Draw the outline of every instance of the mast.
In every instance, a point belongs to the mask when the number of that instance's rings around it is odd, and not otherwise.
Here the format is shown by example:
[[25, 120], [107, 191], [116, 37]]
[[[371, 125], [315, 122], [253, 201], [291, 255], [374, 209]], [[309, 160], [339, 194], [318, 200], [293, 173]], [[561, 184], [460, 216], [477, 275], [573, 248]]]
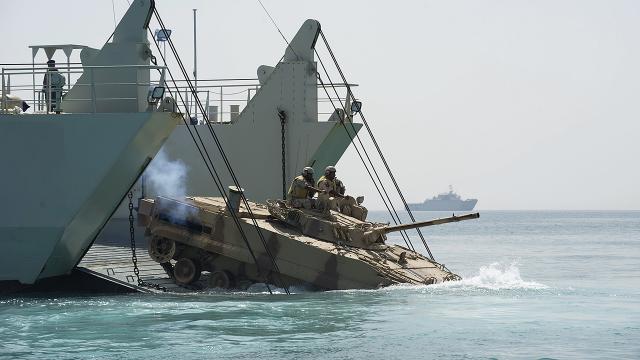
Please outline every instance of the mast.
[[[197, 96], [198, 92], [197, 73], [197, 35], [196, 37], [197, 22], [196, 17], [197, 9], [193, 9], [193, 27], [194, 35], [193, 33], [194, 49], [194, 68], [193, 72], [194, 78], [194, 93], [195, 91], [194, 97]], [[197, 122], [198, 107], [196, 106], [195, 106], [194, 113]]]

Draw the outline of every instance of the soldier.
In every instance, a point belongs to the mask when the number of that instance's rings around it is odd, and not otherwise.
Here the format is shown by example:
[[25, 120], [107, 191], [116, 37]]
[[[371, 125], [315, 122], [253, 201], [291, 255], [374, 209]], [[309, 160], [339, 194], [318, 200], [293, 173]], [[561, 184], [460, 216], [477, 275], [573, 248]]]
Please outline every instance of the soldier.
[[45, 74], [43, 82], [43, 91], [45, 95], [47, 111], [55, 111], [57, 115], [61, 112], [60, 103], [62, 95], [62, 90], [66, 82], [64, 76], [60, 74], [58, 70], [55, 66], [55, 60], [48, 60], [47, 63], [48, 68]]
[[318, 180], [317, 187], [319, 191], [318, 200], [318, 207], [322, 210], [326, 211], [331, 210], [339, 210], [343, 201], [345, 198], [344, 194], [346, 189], [342, 182], [335, 177], [336, 171], [335, 166], [326, 166], [324, 175]]
[[368, 212], [366, 208], [360, 205], [364, 198], [353, 199], [353, 197], [345, 194], [346, 189], [343, 183], [335, 177], [336, 171], [335, 166], [327, 166], [325, 170], [325, 175], [320, 178], [317, 184], [318, 191], [320, 192], [318, 196], [318, 208], [323, 211], [334, 210], [346, 215], [354, 217], [361, 220], [365, 220]]
[[313, 198], [316, 190], [313, 186], [314, 182], [313, 174], [314, 172], [312, 167], [305, 167], [300, 175], [295, 178], [294, 179], [291, 184], [287, 195], [287, 199], [293, 207], [310, 209], [315, 207], [315, 202]]
[[331, 196], [338, 197], [343, 197], [346, 189], [342, 182], [335, 176], [336, 172], [336, 168], [333, 166], [326, 166], [324, 174], [318, 181], [317, 185], [318, 189], [323, 191]]

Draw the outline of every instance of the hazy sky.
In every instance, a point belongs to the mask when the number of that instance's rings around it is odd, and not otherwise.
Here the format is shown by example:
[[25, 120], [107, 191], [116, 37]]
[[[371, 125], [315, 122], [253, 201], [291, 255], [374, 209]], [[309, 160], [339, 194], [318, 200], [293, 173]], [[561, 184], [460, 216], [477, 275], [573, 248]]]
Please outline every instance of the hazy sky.
[[[640, 30], [640, 1], [337, 1], [263, 0], [285, 35], [290, 39], [307, 17], [319, 20], [350, 82], [359, 84], [355, 94], [363, 101], [365, 113], [408, 200], [420, 201], [453, 185], [465, 197], [478, 197], [478, 209], [640, 209], [640, 121], [640, 55], [638, 41]], [[201, 78], [254, 77], [258, 64], [275, 64], [284, 51], [284, 43], [256, 0], [218, 1], [183, 1], [155, 0], [166, 24], [175, 31], [172, 37], [190, 70], [192, 62], [192, 8], [198, 8], [198, 71]], [[0, 1], [3, 41], [1, 62], [30, 62], [29, 44], [76, 43], [100, 48], [114, 27], [112, 0], [36, 1]], [[338, 176], [344, 180], [350, 192], [367, 195], [367, 202], [372, 209], [381, 207], [354, 152], [350, 149], [338, 165]], [[127, 0], [113, 0], [118, 21], [127, 7]]]

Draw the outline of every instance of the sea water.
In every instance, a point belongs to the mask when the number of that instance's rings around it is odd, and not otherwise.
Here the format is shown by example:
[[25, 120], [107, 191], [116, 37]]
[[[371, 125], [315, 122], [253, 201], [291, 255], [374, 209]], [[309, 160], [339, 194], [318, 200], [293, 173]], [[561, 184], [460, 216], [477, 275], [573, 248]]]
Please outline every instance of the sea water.
[[[49, 359], [214, 359], [430, 359], [543, 358], [566, 359], [640, 359], [640, 212], [558, 211], [517, 212], [483, 211], [479, 220], [427, 228], [422, 231], [436, 259], [463, 277], [463, 281], [427, 286], [393, 286], [385, 289], [318, 292], [293, 289], [291, 296], [279, 291], [270, 296], [262, 286], [254, 286], [249, 291], [232, 293], [217, 291], [195, 294], [79, 296], [60, 294], [0, 298], [0, 358]], [[410, 233], [415, 248], [426, 252], [416, 233]], [[449, 214], [418, 212], [417, 220]], [[390, 219], [381, 212], [373, 212], [370, 217], [381, 222]], [[403, 243], [396, 233], [388, 238], [391, 242]]]

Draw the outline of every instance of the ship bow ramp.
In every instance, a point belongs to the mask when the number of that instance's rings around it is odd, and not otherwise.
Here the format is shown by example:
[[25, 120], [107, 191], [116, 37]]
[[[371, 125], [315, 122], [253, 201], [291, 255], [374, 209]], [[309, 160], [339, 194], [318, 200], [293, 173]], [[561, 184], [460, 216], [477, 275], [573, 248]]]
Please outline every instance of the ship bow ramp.
[[71, 114], [53, 119], [30, 116], [1, 121], [0, 142], [8, 151], [2, 151], [0, 159], [10, 171], [0, 178], [0, 186], [4, 189], [2, 213], [0, 217], [0, 238], [4, 247], [0, 257], [0, 280], [18, 280], [24, 283], [32, 283], [39, 277], [55, 276], [67, 273], [78, 261], [131, 185], [160, 147], [163, 141], [175, 126], [177, 119], [170, 113], [131, 113], [124, 117], [120, 114]]

